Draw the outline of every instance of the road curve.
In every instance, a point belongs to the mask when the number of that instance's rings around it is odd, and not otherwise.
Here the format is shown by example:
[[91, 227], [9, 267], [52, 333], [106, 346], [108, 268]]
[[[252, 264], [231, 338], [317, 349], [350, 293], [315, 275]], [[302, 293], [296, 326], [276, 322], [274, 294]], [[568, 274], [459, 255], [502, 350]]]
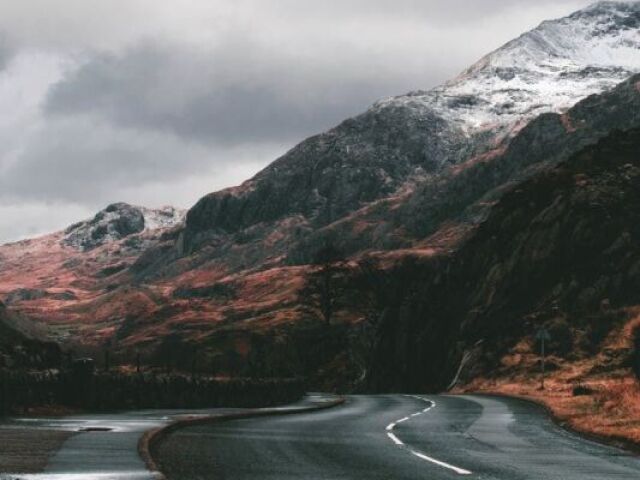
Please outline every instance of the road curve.
[[189, 427], [175, 432], [162, 441], [155, 453], [163, 471], [170, 480], [213, 479], [219, 480], [274, 479], [430, 479], [470, 478], [512, 480], [528, 479], [565, 480], [640, 479], [640, 458], [622, 451], [585, 440], [554, 425], [540, 407], [519, 400], [484, 396], [382, 395], [378, 396], [350, 396], [344, 406], [309, 414], [236, 420], [209, 425]]

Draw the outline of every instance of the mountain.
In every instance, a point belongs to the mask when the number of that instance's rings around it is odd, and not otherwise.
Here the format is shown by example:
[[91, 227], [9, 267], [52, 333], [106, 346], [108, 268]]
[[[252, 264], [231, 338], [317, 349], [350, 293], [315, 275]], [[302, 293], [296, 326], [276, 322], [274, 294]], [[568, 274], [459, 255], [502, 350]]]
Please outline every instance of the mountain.
[[0, 246], [0, 296], [9, 307], [50, 326], [51, 336], [58, 341], [81, 335], [77, 331], [86, 331], [88, 336], [99, 339], [110, 331], [108, 325], [118, 321], [113, 318], [104, 323], [106, 330], [100, 328], [100, 312], [89, 305], [120, 284], [120, 278], [145, 250], [160, 242], [162, 238], [184, 221], [184, 212], [172, 207], [153, 209], [132, 206], [124, 203], [118, 203], [107, 206], [92, 218], [75, 224], [62, 231], [36, 238], [24, 240]]
[[97, 213], [94, 218], [74, 224], [66, 229], [63, 244], [83, 250], [90, 250], [97, 247], [129, 236], [147, 231], [174, 227], [183, 221], [184, 212], [172, 207], [166, 207], [159, 209], [151, 209], [143, 207], [136, 207], [123, 203], [116, 203], [108, 206], [103, 210]]
[[564, 18], [544, 22], [539, 26], [484, 57], [457, 77], [444, 85], [425, 92], [417, 92], [380, 102], [375, 108], [382, 108], [391, 105], [430, 109], [471, 135], [480, 131], [496, 131], [508, 135], [533, 118], [543, 113], [565, 111], [583, 98], [609, 89], [638, 71], [640, 42], [637, 33], [640, 26], [640, 7], [639, 3], [613, 2], [600, 2]]
[[[575, 297], [561, 297], [552, 274], [526, 304], [513, 305], [507, 294], [493, 293], [488, 284], [507, 292], [510, 281], [524, 282], [531, 263], [515, 261], [512, 271], [499, 269], [510, 251], [492, 240], [491, 228], [502, 229], [522, 243], [508, 244], [517, 252], [531, 248], [524, 237], [535, 230], [527, 225], [517, 199], [537, 206], [535, 184], [548, 182], [551, 192], [556, 173], [591, 152], [609, 162], [596, 145], [614, 145], [640, 125], [640, 2], [601, 2], [564, 18], [547, 22], [496, 50], [443, 86], [384, 100], [325, 133], [307, 139], [242, 185], [204, 196], [185, 215], [172, 210], [153, 213], [118, 203], [63, 232], [0, 247], [0, 295], [15, 309], [48, 323], [55, 337], [100, 346], [108, 343], [123, 351], [141, 350], [152, 359], [162, 354], [187, 367], [196, 361], [226, 375], [307, 374], [320, 388], [343, 387], [357, 380], [375, 390], [419, 385], [440, 389], [453, 375], [452, 368], [482, 340], [488, 347], [480, 355], [488, 371], [527, 330], [509, 332], [509, 320], [548, 305], [554, 295], [573, 313]], [[323, 321], [305, 293], [321, 267], [313, 264], [318, 252], [329, 245], [346, 255], [337, 279], [346, 297], [336, 302], [331, 321]], [[578, 231], [590, 197], [597, 196], [604, 173], [584, 167], [584, 174], [598, 179], [583, 202], [568, 202], [563, 209]], [[568, 247], [563, 238], [550, 237], [548, 250], [546, 262], [559, 262]], [[572, 271], [578, 285], [593, 287], [591, 273], [577, 267]], [[611, 174], [625, 191], [624, 171], [615, 160]], [[603, 254], [600, 242], [584, 249], [584, 259]], [[505, 335], [489, 343], [484, 332], [505, 328]], [[630, 294], [618, 304], [630, 306], [636, 301]], [[385, 285], [362, 293], [362, 285]], [[543, 218], [545, 210], [525, 213]], [[538, 258], [534, 248], [524, 258]], [[519, 198], [515, 193], [523, 189], [530, 193]], [[421, 374], [410, 365], [424, 366]], [[385, 365], [394, 365], [395, 377]]]
[[558, 20], [548, 21], [490, 54], [450, 82], [427, 92], [418, 92], [381, 101], [360, 116], [347, 120], [333, 130], [304, 141], [242, 186], [214, 193], [202, 199], [188, 212], [184, 236], [185, 248], [188, 253], [221, 233], [234, 233], [265, 222], [276, 222], [288, 218], [300, 228], [316, 228], [334, 222], [379, 199], [401, 194], [415, 184], [471, 159], [499, 151], [517, 131], [538, 115], [549, 112], [562, 113], [583, 98], [609, 89], [640, 70], [640, 40], [637, 35], [640, 24], [640, 3], [603, 2]]

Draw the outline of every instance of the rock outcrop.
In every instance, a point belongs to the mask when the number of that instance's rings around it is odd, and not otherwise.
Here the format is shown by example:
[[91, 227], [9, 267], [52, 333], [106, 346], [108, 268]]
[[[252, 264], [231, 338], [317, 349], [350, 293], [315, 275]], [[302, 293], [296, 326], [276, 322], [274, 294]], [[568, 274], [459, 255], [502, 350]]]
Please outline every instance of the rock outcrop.
[[147, 229], [170, 228], [179, 224], [183, 217], [183, 212], [172, 207], [166, 207], [156, 210], [133, 206], [125, 203], [114, 203], [97, 213], [92, 219], [74, 224], [65, 230], [64, 244], [86, 251], [93, 249], [106, 243], [117, 241], [132, 235], [142, 232]]

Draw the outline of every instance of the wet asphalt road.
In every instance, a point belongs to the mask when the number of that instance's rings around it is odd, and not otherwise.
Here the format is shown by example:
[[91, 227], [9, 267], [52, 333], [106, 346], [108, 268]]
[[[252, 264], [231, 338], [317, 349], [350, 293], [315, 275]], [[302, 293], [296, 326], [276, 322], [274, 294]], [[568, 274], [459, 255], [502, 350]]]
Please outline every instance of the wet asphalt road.
[[540, 408], [518, 400], [479, 396], [420, 396], [385, 395], [381, 396], [351, 396], [344, 406], [309, 414], [236, 420], [213, 425], [192, 427], [174, 433], [159, 446], [157, 453], [164, 472], [170, 480], [319, 479], [437, 479], [468, 478], [512, 480], [528, 479], [547, 480], [597, 480], [620, 479], [631, 480], [640, 478], [640, 458], [619, 450], [587, 441], [554, 425]]
[[[0, 480], [156, 480], [158, 476], [148, 471], [137, 450], [139, 441], [144, 432], [165, 425], [174, 420], [187, 417], [243, 412], [247, 409], [230, 409], [219, 408], [196, 410], [144, 410], [125, 412], [77, 415], [57, 418], [16, 418], [2, 424], [4, 428], [27, 429], [37, 431], [59, 430], [74, 433], [50, 459], [44, 472], [35, 474], [18, 474], [0, 471]], [[285, 410], [292, 411], [319, 405], [332, 401], [336, 397], [330, 395], [310, 394], [298, 402], [286, 406], [263, 409], [271, 411]], [[2, 454], [2, 444], [0, 444], [0, 454]]]

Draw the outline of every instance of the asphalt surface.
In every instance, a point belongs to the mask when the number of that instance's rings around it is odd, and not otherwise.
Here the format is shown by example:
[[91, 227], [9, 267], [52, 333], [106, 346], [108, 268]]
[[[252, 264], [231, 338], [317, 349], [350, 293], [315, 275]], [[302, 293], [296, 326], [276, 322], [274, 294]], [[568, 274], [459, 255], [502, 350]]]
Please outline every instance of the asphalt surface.
[[640, 479], [640, 458], [620, 450], [591, 442], [557, 427], [539, 407], [519, 400], [478, 396], [426, 396], [383, 395], [379, 396], [351, 396], [343, 406], [307, 414], [234, 420], [211, 425], [190, 427], [173, 433], [159, 445], [156, 454], [163, 471], [170, 480], [318, 479], [449, 479], [462, 477], [484, 479], [591, 480]]
[[[216, 414], [245, 412], [250, 409], [225, 408], [195, 410], [145, 410], [111, 413], [78, 415], [56, 418], [17, 418], [1, 423], [2, 428], [33, 433], [55, 431], [66, 432], [72, 434], [50, 458], [42, 473], [30, 474], [20, 474], [0, 471], [0, 480], [153, 480], [159, 477], [148, 471], [144, 463], [138, 454], [138, 442], [145, 432], [185, 417], [207, 416]], [[319, 405], [332, 401], [336, 397], [330, 395], [310, 394], [298, 402], [285, 406], [251, 410], [292, 411]], [[22, 455], [38, 454], [38, 451], [26, 451]], [[0, 443], [0, 455], [3, 447]]]

